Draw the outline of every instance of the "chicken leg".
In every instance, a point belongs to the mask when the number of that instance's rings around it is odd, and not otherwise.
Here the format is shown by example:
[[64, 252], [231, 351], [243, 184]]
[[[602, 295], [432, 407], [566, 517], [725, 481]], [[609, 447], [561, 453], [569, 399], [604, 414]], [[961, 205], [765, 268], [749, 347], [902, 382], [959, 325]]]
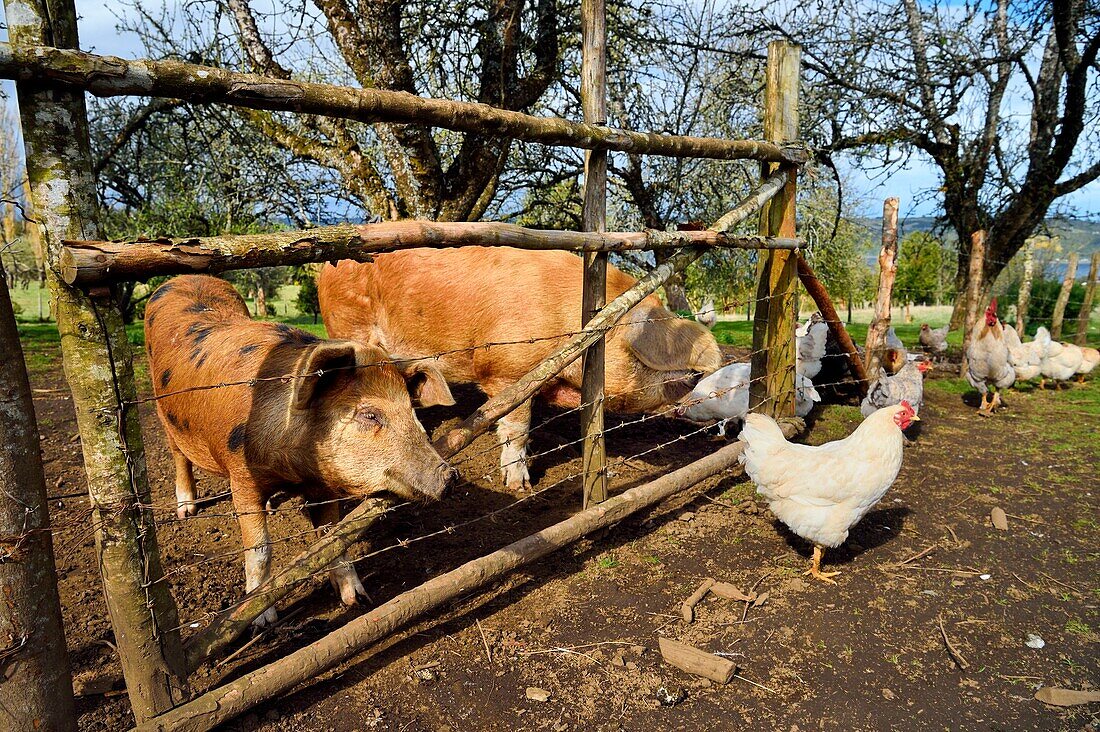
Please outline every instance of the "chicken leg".
[[991, 409], [990, 405], [987, 401], [988, 392], [983, 392], [981, 396], [981, 403], [978, 409], [978, 414], [982, 416], [989, 416]]
[[812, 564], [811, 568], [804, 573], [810, 575], [815, 578], [835, 585], [836, 581], [831, 578], [840, 574], [840, 571], [828, 572], [820, 572], [820, 565], [824, 555], [824, 547], [815, 544]]

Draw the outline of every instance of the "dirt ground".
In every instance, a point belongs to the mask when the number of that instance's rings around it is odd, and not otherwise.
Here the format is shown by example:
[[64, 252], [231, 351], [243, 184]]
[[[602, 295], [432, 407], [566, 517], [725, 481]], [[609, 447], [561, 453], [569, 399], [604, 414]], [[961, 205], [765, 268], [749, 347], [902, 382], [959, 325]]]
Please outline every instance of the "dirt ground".
[[[296, 692], [231, 723], [226, 729], [283, 731], [418, 730], [643, 730], [784, 729], [1098, 730], [1100, 705], [1050, 708], [1032, 698], [1039, 685], [1083, 689], [1100, 687], [1100, 435], [1100, 389], [1096, 382], [1057, 393], [1032, 390], [1007, 396], [1008, 408], [990, 420], [975, 415], [976, 398], [955, 379], [935, 377], [928, 384], [921, 434], [906, 454], [900, 478], [879, 506], [854, 529], [846, 545], [826, 555], [828, 566], [843, 571], [835, 588], [803, 578], [810, 548], [778, 524], [742, 477], [724, 476], [544, 560], [486, 594], [474, 595]], [[492, 518], [403, 548], [399, 543], [482, 515], [516, 500], [498, 482], [492, 438], [484, 437], [467, 451], [460, 486], [440, 504], [393, 512], [373, 535], [372, 548], [394, 547], [358, 565], [374, 603], [569, 515], [579, 507], [579, 488], [573, 479]], [[67, 640], [80, 679], [118, 668], [98, 577], [73, 412], [55, 354], [37, 352], [30, 358], [50, 494], [52, 506]], [[228, 500], [216, 498], [185, 522], [174, 519], [171, 461], [153, 411], [143, 404], [142, 413], [162, 557], [185, 627], [229, 606], [244, 593], [239, 536]], [[344, 611], [326, 580], [320, 578], [279, 606], [281, 624], [192, 680], [199, 690], [284, 656], [363, 610]], [[689, 676], [663, 663], [657, 650], [659, 636], [681, 640], [736, 660], [739, 676], [723, 687]], [[637, 484], [705, 455], [720, 443], [694, 435], [621, 466], [613, 490]], [[608, 451], [614, 457], [633, 455], [696, 430], [688, 424], [658, 419], [609, 432]], [[759, 608], [708, 596], [690, 626], [679, 618], [680, 604], [706, 576], [769, 595]], [[133, 725], [124, 693], [80, 698], [81, 730], [121, 730]], [[292, 501], [280, 507], [272, 521], [276, 567], [309, 543], [309, 523]], [[854, 406], [827, 405], [814, 416], [807, 441], [818, 443], [846, 435], [860, 420]], [[579, 450], [570, 446], [534, 461], [536, 490], [579, 471]], [[576, 418], [570, 414], [533, 433], [534, 452], [577, 439]], [[428, 411], [425, 425], [436, 432], [477, 406], [477, 394], [463, 393], [456, 408]], [[201, 495], [215, 497], [227, 490], [224, 481], [200, 475]], [[994, 530], [988, 516], [995, 505], [1008, 513], [1009, 531]], [[947, 653], [940, 626], [969, 665], [962, 671]], [[549, 691], [547, 702], [527, 699], [528, 686]], [[1043, 638], [1043, 649], [1026, 646], [1029, 633]]]

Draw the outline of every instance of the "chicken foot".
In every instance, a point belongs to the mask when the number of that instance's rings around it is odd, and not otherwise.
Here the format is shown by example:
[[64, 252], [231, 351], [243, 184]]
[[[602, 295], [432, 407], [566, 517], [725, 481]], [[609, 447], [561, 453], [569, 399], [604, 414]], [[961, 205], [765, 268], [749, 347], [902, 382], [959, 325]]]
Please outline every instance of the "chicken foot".
[[811, 568], [804, 573], [825, 582], [836, 585], [838, 583], [831, 578], [840, 574], [840, 571], [828, 572], [821, 572], [820, 567], [824, 554], [824, 547], [815, 544], [812, 564]]

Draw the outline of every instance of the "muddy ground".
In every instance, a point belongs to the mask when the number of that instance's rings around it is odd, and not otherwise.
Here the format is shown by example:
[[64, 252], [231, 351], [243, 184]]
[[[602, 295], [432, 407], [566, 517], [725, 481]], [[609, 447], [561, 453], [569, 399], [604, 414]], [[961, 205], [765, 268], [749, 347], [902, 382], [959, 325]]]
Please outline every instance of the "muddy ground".
[[[1100, 705], [1053, 708], [1032, 698], [1039, 685], [1085, 689], [1100, 686], [1100, 435], [1100, 389], [1095, 382], [1060, 393], [1032, 391], [1008, 395], [1008, 408], [991, 420], [975, 416], [975, 398], [958, 380], [936, 376], [929, 382], [921, 432], [892, 491], [826, 562], [842, 572], [835, 588], [803, 578], [810, 548], [776, 522], [742, 477], [725, 476], [538, 563], [485, 595], [475, 595], [310, 685], [226, 726], [242, 730], [589, 730], [840, 729], [1097, 730]], [[496, 481], [497, 454], [487, 436], [468, 450], [460, 487], [441, 504], [391, 513], [372, 537], [372, 548], [395, 547], [358, 565], [373, 602], [381, 602], [441, 572], [565, 517], [580, 505], [576, 480], [568, 480], [498, 516], [404, 548], [399, 543], [482, 515], [516, 500]], [[118, 669], [99, 583], [75, 423], [54, 344], [28, 352], [50, 491], [51, 502], [68, 644], [79, 679]], [[143, 404], [142, 415], [162, 556], [184, 626], [232, 605], [243, 594], [239, 536], [228, 500], [216, 498], [185, 522], [174, 519], [171, 461], [155, 413]], [[202, 669], [193, 685], [202, 689], [283, 656], [363, 611], [344, 611], [326, 580], [321, 577], [279, 607], [282, 624], [220, 665]], [[687, 675], [663, 663], [655, 648], [662, 635], [729, 655], [739, 666], [738, 677], [723, 687]], [[705, 455], [721, 443], [696, 435], [631, 460], [616, 471], [614, 490], [634, 485]], [[696, 430], [690, 425], [659, 419], [610, 432], [607, 451], [614, 457], [630, 456]], [[706, 576], [769, 594], [762, 607], [708, 597], [690, 626], [679, 619], [679, 605]], [[133, 722], [124, 693], [80, 698], [81, 730], [126, 730]], [[292, 501], [282, 505], [272, 520], [276, 567], [309, 542], [309, 523]], [[847, 434], [859, 421], [857, 408], [830, 404], [816, 414], [807, 441], [815, 444]], [[533, 463], [537, 490], [578, 472], [580, 451], [571, 445]], [[576, 416], [570, 415], [534, 432], [534, 452], [577, 439]], [[424, 423], [436, 432], [476, 407], [478, 395], [466, 392], [454, 409], [429, 411]], [[201, 495], [217, 496], [227, 489], [223, 480], [200, 476]], [[1008, 512], [1009, 531], [994, 530], [988, 516], [995, 505]], [[945, 649], [942, 629], [969, 665], [963, 671]], [[549, 691], [548, 702], [527, 699], [528, 686]], [[1044, 639], [1041, 650], [1025, 645], [1029, 633]]]

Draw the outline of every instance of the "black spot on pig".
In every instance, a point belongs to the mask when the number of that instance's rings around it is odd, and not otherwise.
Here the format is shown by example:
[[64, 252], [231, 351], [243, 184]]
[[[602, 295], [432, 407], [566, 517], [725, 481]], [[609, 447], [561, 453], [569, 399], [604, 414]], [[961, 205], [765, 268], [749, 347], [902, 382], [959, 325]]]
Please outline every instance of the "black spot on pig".
[[211, 312], [213, 309], [204, 302], [198, 301], [185, 308], [185, 312], [192, 313], [196, 313]]
[[168, 422], [174, 427], [178, 429], [180, 428], [180, 423], [177, 417], [173, 413], [165, 411], [165, 416]]
[[194, 346], [199, 346], [210, 334], [214, 329], [213, 325], [198, 323], [193, 323], [187, 329], [186, 334], [192, 337]]
[[198, 360], [195, 364], [195, 368], [201, 368], [204, 364], [207, 358], [208, 354], [202, 353]]
[[251, 344], [243, 347], [239, 349], [239, 356], [246, 356], [254, 352], [259, 348], [259, 344]]
[[[205, 355], [201, 348], [196, 347], [189, 353], [189, 358], [192, 362], [196, 362], [201, 359], [203, 362], [205, 359]], [[198, 364], [196, 363], [196, 367]]]
[[148, 301], [148, 305], [154, 303], [172, 290], [173, 287], [171, 283], [163, 285], [154, 292], [150, 297]]
[[283, 323], [275, 325], [274, 329], [279, 336], [280, 342], [284, 344], [303, 345], [312, 344], [320, 341], [320, 338], [308, 332], [295, 328]]
[[229, 434], [227, 442], [227, 447], [231, 452], [235, 452], [239, 450], [244, 446], [246, 439], [246, 424], [242, 423], [234, 427]]
[[161, 373], [160, 378], [160, 384], [162, 388], [166, 388], [168, 386], [171, 376], [171, 369], [166, 369]]

